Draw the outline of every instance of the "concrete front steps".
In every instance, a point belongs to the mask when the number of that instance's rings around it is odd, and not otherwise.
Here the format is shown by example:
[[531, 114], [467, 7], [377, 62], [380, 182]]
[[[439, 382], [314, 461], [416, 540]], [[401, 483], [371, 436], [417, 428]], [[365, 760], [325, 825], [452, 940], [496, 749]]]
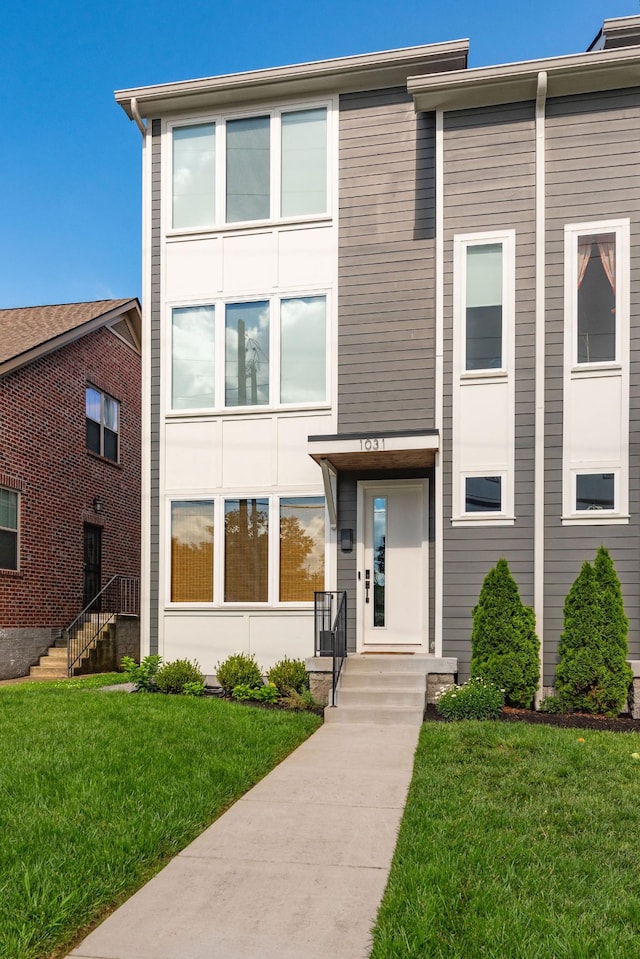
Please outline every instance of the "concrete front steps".
[[31, 666], [29, 674], [30, 678], [46, 679], [67, 678], [67, 647], [63, 647], [51, 646], [45, 654], [40, 657], [39, 664], [35, 666]]
[[337, 699], [338, 706], [326, 708], [324, 714], [325, 722], [335, 723], [388, 724], [420, 725], [423, 720], [426, 702], [427, 675], [430, 661], [426, 656], [394, 654], [366, 654], [348, 656], [343, 665]]

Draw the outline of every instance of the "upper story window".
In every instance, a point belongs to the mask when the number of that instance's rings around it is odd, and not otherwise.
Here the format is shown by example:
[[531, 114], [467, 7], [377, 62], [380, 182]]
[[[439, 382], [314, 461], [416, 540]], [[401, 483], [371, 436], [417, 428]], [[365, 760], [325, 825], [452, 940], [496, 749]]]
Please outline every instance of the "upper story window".
[[465, 358], [464, 370], [469, 371], [502, 369], [503, 365], [503, 243], [481, 243], [466, 245]]
[[11, 490], [0, 488], [0, 569], [18, 570], [18, 512], [19, 494]]
[[119, 460], [119, 402], [91, 385], [86, 387], [86, 443], [87, 449], [115, 462]]
[[246, 223], [279, 218], [321, 215], [328, 211], [327, 190], [327, 107], [315, 107], [301, 110], [279, 111], [247, 117], [221, 118], [208, 122], [173, 126], [172, 131], [172, 229], [208, 229], [225, 224]]
[[265, 300], [179, 308], [172, 310], [172, 370], [171, 409], [176, 410], [322, 404], [327, 400], [327, 347], [326, 296], [320, 295], [276, 298]]
[[616, 236], [612, 233], [579, 235], [577, 240], [577, 364], [616, 361]]

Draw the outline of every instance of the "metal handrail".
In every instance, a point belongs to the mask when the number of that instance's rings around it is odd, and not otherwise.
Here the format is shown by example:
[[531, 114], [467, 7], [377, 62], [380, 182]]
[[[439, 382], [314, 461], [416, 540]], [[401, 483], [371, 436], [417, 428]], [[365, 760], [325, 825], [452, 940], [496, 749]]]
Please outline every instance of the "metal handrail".
[[100, 591], [63, 632], [67, 643], [67, 675], [71, 676], [75, 667], [89, 648], [93, 646], [104, 627], [118, 615], [139, 615], [140, 606], [139, 578], [115, 574]]
[[[314, 652], [316, 656], [323, 656], [327, 655], [332, 657], [332, 685], [331, 706], [337, 706], [337, 688], [342, 667], [347, 654], [347, 596], [346, 591], [323, 591], [314, 593], [314, 618], [315, 648]], [[334, 603], [337, 610], [334, 616]]]

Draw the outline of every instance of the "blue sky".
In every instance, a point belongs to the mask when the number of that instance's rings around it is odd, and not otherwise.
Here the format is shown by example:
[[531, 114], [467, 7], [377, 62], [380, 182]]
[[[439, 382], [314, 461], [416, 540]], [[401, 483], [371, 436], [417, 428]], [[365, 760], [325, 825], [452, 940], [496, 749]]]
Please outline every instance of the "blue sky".
[[316, 3], [305, 0], [179, 0], [107, 0], [103, 5], [80, 0], [4, 0], [0, 7], [2, 134], [0, 138], [0, 308], [27, 305], [140, 295], [140, 208], [141, 136], [114, 101], [113, 90], [118, 89], [469, 37], [471, 67], [576, 52], [586, 49], [605, 18], [640, 14], [640, 0], [540, 0], [536, 5], [512, 0], [437, 2], [429, 0], [325, 0]]

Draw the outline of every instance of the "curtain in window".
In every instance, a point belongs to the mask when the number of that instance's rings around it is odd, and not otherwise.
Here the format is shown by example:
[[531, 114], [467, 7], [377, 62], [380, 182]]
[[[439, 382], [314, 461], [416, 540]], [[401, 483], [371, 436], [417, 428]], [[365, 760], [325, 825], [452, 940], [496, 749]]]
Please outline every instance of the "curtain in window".
[[616, 289], [615, 282], [615, 234], [609, 234], [598, 237], [597, 243], [601, 261], [606, 275], [612, 290], [615, 294]]
[[224, 596], [225, 602], [242, 602], [255, 603], [268, 601], [268, 559], [269, 503], [268, 499], [253, 499], [229, 500], [225, 501], [225, 581]]
[[214, 505], [212, 501], [187, 501], [171, 503], [171, 602], [213, 602], [213, 549]]
[[578, 289], [582, 285], [591, 254], [593, 238], [589, 236], [580, 236], [578, 240]]

